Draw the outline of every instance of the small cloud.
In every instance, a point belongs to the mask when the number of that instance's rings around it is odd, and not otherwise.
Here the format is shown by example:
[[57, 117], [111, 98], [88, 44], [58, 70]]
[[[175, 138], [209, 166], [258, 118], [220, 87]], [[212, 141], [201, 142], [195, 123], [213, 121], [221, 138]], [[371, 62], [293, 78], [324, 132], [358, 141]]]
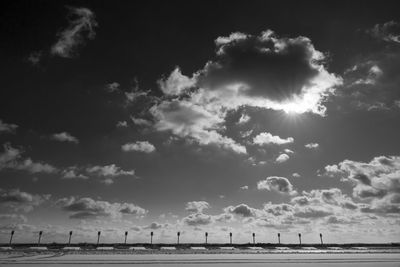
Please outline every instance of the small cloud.
[[67, 179], [88, 179], [88, 177], [80, 173], [78, 173], [78, 168], [73, 166], [74, 167], [70, 167], [63, 171], [62, 174], [63, 175], [62, 178]]
[[238, 121], [238, 124], [244, 124], [248, 122], [251, 118], [251, 117], [246, 114], [242, 114]]
[[145, 126], [151, 126], [152, 124], [152, 122], [142, 118], [136, 118], [132, 116], [131, 117], [132, 122], [136, 125]]
[[287, 154], [294, 154], [294, 151], [293, 151], [289, 149], [284, 149], [284, 152]]
[[69, 142], [77, 144], [79, 143], [79, 141], [78, 139], [67, 132], [62, 132], [60, 133], [52, 134], [50, 138], [57, 141], [64, 142]]
[[111, 165], [99, 166], [94, 166], [86, 168], [86, 172], [89, 174], [95, 175], [104, 179], [100, 181], [106, 185], [110, 185], [114, 183], [114, 179], [117, 177], [122, 176], [135, 176], [135, 171], [133, 170], [124, 170], [114, 164], [109, 164]]
[[118, 121], [116, 125], [117, 128], [126, 128], [128, 126], [127, 121]]
[[246, 185], [239, 188], [242, 190], [247, 190], [250, 188]]
[[77, 53], [77, 48], [82, 46], [86, 44], [86, 40], [89, 39], [89, 40], [94, 39], [96, 34], [94, 28], [98, 26], [97, 22], [96, 22], [94, 13], [90, 9], [82, 7], [78, 8], [74, 7], [67, 7], [69, 11], [68, 15], [68, 19], [69, 23], [68, 27], [63, 30], [57, 34], [59, 38], [55, 44], [51, 48], [51, 54], [59, 56], [65, 58], [70, 58], [74, 57]]
[[18, 127], [18, 125], [14, 124], [4, 123], [6, 122], [3, 122], [0, 118], [0, 133], [15, 133], [15, 132]]
[[105, 90], [109, 93], [112, 93], [120, 90], [120, 84], [116, 82], [111, 82], [113, 83], [110, 83], [105, 86]]
[[319, 144], [317, 143], [308, 143], [310, 144], [306, 144], [305, 147], [309, 149], [318, 149], [319, 148]]
[[27, 60], [34, 66], [38, 65], [43, 56], [43, 51], [36, 51], [32, 52], [28, 57]]
[[287, 161], [291, 158], [286, 154], [281, 154], [276, 158], [275, 162], [278, 163], [282, 163]]
[[253, 138], [253, 143], [261, 146], [263, 145], [272, 144], [281, 145], [285, 144], [292, 143], [294, 142], [294, 138], [290, 137], [286, 138], [282, 138], [278, 136], [274, 136], [270, 133], [266, 132], [262, 132]]
[[271, 177], [268, 177], [264, 180], [258, 182], [257, 185], [257, 189], [260, 190], [274, 191], [283, 194], [292, 195], [296, 195], [298, 191], [294, 190], [293, 186], [287, 178], [283, 177], [273, 176], [269, 176]]
[[121, 146], [121, 149], [126, 152], [132, 151], [136, 151], [140, 152], [149, 153], [153, 152], [156, 150], [155, 146], [147, 141], [138, 141], [134, 143], [128, 143]]
[[298, 178], [302, 176], [298, 173], [292, 173], [292, 177], [297, 178]]

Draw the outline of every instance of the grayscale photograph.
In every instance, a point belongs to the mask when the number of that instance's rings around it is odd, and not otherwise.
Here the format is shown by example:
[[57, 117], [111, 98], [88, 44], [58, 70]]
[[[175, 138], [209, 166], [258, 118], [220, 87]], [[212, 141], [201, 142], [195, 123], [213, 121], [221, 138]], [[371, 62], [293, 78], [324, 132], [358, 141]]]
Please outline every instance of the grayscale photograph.
[[3, 0], [0, 7], [0, 266], [107, 266], [256, 267], [339, 266], [400, 267], [400, 6], [398, 1], [322, 0], [241, 0]]

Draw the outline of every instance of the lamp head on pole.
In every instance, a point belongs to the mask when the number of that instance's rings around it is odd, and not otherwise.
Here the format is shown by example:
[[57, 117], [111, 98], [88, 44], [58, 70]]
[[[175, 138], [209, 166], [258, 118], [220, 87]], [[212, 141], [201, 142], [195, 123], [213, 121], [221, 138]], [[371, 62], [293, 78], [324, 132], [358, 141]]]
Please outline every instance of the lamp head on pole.
[[129, 235], [128, 234], [128, 231], [125, 231], [125, 236]]

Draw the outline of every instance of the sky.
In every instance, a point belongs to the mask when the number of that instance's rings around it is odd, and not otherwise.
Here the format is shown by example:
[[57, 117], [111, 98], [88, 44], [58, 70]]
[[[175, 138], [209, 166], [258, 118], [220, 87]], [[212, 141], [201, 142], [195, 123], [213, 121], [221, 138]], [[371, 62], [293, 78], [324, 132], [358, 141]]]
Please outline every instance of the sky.
[[0, 11], [0, 71], [0, 242], [8, 242], [11, 230], [15, 230], [14, 242], [36, 242], [39, 231], [43, 231], [42, 242], [67, 242], [69, 231], [73, 231], [72, 242], [95, 242], [101, 230], [101, 242], [123, 242], [125, 230], [129, 232], [128, 242], [149, 242], [150, 232], [154, 232], [154, 242], [175, 243], [177, 231], [181, 232], [181, 242], [202, 243], [206, 231], [210, 242], [228, 242], [231, 231], [235, 243], [251, 242], [255, 232], [257, 242], [275, 243], [280, 232], [282, 242], [296, 243], [300, 232], [304, 243], [317, 243], [321, 232], [326, 243], [375, 242], [400, 242], [400, 75], [400, 23], [395, 0], [378, 4], [361, 1], [213, 1], [2, 1]]

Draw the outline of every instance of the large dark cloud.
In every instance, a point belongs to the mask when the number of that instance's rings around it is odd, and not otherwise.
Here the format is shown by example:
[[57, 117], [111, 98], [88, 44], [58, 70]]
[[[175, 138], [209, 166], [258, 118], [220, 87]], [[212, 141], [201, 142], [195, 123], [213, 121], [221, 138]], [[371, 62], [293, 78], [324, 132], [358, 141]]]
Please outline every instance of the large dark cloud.
[[199, 81], [199, 85], [209, 88], [218, 88], [237, 83], [245, 84], [251, 88], [246, 92], [251, 96], [261, 96], [269, 99], [282, 101], [290, 98], [294, 95], [300, 95], [306, 87], [311, 86], [311, 80], [319, 74], [321, 65], [324, 58], [323, 54], [315, 50], [311, 40], [305, 37], [289, 38], [279, 38], [272, 31], [268, 30], [257, 36], [247, 35], [240, 33], [234, 33], [227, 37], [221, 37], [216, 40], [218, 52], [215, 60], [208, 63], [200, 76]]

